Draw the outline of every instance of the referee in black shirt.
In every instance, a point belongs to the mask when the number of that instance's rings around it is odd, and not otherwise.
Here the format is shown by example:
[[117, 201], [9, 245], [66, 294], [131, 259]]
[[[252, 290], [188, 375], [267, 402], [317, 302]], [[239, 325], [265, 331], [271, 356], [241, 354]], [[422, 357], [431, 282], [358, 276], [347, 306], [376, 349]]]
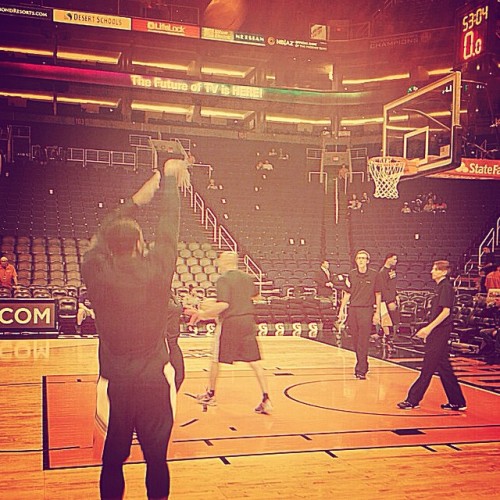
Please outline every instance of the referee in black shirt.
[[[349, 301], [349, 330], [352, 337], [357, 359], [355, 370], [356, 379], [365, 380], [368, 369], [368, 349], [373, 320], [374, 308], [376, 302], [375, 291], [375, 284], [377, 276], [377, 271], [367, 268], [370, 258], [369, 252], [360, 249], [355, 256], [356, 269], [350, 271], [347, 285], [349, 290], [344, 294], [340, 308], [339, 319], [340, 323], [346, 320], [346, 310], [347, 304]], [[378, 311], [375, 316], [378, 317]]]
[[418, 407], [421, 400], [430, 384], [433, 375], [437, 370], [449, 402], [440, 405], [443, 410], [466, 411], [466, 403], [461, 389], [449, 360], [448, 343], [453, 325], [451, 314], [454, 303], [454, 291], [448, 276], [450, 266], [448, 260], [435, 261], [431, 273], [432, 278], [437, 284], [435, 295], [432, 300], [429, 324], [418, 331], [416, 335], [425, 341], [425, 352], [420, 376], [411, 387], [405, 400], [396, 405], [401, 409], [410, 410]]

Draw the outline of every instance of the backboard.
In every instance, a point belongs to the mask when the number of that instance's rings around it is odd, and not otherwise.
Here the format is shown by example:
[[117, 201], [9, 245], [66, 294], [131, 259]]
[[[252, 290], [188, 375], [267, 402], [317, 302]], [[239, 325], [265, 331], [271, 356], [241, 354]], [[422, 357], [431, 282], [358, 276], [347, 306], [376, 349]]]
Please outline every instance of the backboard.
[[150, 138], [149, 142], [153, 152], [153, 169], [161, 168], [165, 162], [170, 159], [187, 159], [187, 154], [179, 140], [159, 140]]
[[460, 165], [461, 137], [460, 116], [461, 72], [455, 72], [415, 91], [384, 105], [383, 138], [382, 156], [403, 157], [408, 160], [409, 167], [405, 171], [402, 178], [412, 178], [437, 173], [455, 168]]

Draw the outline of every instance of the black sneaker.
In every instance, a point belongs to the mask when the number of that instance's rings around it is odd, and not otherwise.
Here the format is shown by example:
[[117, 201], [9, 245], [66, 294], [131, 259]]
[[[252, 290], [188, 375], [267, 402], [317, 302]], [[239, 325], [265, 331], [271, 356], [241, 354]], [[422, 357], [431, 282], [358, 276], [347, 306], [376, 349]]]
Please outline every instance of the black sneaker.
[[397, 404], [397, 407], [401, 409], [406, 410], [417, 409], [421, 407], [417, 404], [414, 404], [406, 400]]
[[449, 403], [445, 403], [447, 404], [442, 404], [441, 407], [443, 410], [456, 411], [463, 411], [467, 410], [467, 406], [463, 405], [457, 405]]

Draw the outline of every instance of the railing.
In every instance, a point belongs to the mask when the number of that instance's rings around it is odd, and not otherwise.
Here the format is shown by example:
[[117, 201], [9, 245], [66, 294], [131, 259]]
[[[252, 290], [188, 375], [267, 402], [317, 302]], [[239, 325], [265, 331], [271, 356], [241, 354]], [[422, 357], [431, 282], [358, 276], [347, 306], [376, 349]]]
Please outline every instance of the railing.
[[213, 170], [213, 167], [209, 164], [195, 163], [191, 165], [193, 166], [191, 167], [198, 169], [202, 168], [206, 168], [207, 170], [208, 175], [208, 179], [211, 179]]
[[208, 208], [206, 208], [205, 215], [205, 229], [207, 229], [207, 231], [210, 227], [212, 231], [212, 240], [216, 242], [217, 236], [217, 219], [214, 213]]
[[496, 223], [496, 231], [495, 244], [497, 248], [500, 244], [500, 217], [498, 217]]
[[[59, 158], [69, 162], [75, 162], [80, 163], [84, 166], [90, 165], [105, 166], [127, 167], [132, 169], [136, 169], [136, 154], [132, 152], [115, 151], [80, 148], [64, 148], [64, 152], [59, 150]], [[40, 146], [32, 146], [33, 158], [36, 158], [39, 150]], [[56, 158], [49, 154], [47, 157], [48, 161]], [[54, 151], [54, 148], [49, 148], [50, 151]]]
[[201, 223], [204, 224], [205, 222], [205, 205], [204, 201], [199, 194], [195, 192], [194, 195], [192, 205], [191, 205], [193, 209], [194, 213], [200, 212], [201, 219]]
[[219, 249], [222, 249], [224, 245], [231, 251], [236, 252], [238, 251], [237, 243], [224, 226], [219, 225], [218, 230], [218, 236], [217, 241]]
[[[481, 264], [484, 253], [482, 249], [486, 246], [491, 246], [491, 250], [495, 252], [495, 245], [498, 240], [498, 233], [496, 233], [495, 229], [496, 228], [492, 227], [482, 241], [479, 246], [478, 251], [478, 264], [481, 269]], [[497, 231], [499, 226], [499, 220], [497, 220]]]
[[246, 272], [251, 275], [255, 277], [258, 283], [259, 291], [259, 295], [263, 294], [262, 293], [263, 278], [263, 274], [261, 270], [255, 262], [246, 254], [243, 260], [245, 267]]
[[[202, 223], [205, 229], [210, 230], [211, 234], [211, 240], [216, 243], [219, 250], [223, 249], [227, 249], [231, 251], [238, 252], [238, 247], [237, 243], [226, 228], [218, 223], [217, 217], [210, 208], [206, 207], [204, 201], [198, 193], [194, 189], [192, 185], [182, 190], [185, 198], [189, 195], [190, 205], [194, 213], [200, 213]], [[257, 279], [260, 293], [262, 292], [263, 280], [263, 275], [262, 271], [256, 263], [245, 253], [243, 260], [246, 271]]]
[[320, 184], [324, 184], [324, 191], [326, 195], [328, 191], [327, 186], [328, 188], [328, 173], [326, 172], [316, 171], [312, 171], [308, 173], [308, 182], [311, 183], [313, 175], [318, 175]]

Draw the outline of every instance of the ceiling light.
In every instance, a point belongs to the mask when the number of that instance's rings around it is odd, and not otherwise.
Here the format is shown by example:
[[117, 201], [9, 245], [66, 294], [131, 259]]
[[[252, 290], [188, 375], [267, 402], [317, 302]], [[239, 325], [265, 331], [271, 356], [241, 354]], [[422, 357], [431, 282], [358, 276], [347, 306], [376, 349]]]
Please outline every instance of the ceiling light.
[[301, 116], [279, 115], [274, 115], [268, 114], [265, 121], [270, 122], [278, 123], [307, 124], [325, 126], [331, 125], [331, 122], [329, 118], [308, 118]]
[[0, 51], [5, 52], [12, 52], [24, 54], [35, 55], [49, 56], [51, 57], [53, 56], [53, 52], [49, 50], [40, 49], [36, 49], [20, 47], [16, 47], [0, 46]]
[[147, 61], [133, 60], [132, 63], [133, 65], [149, 67], [158, 68], [174, 71], [181, 71], [185, 72], [189, 69], [189, 65], [185, 64], [169, 62]]
[[358, 84], [371, 83], [385, 81], [389, 81], [406, 79], [410, 77], [410, 73], [404, 73], [402, 74], [396, 74], [378, 77], [372, 78], [348, 79], [341, 80], [343, 85], [349, 85], [349, 84], [353, 85]]
[[134, 110], [150, 111], [155, 112], [160, 112], [172, 114], [180, 114], [182, 115], [191, 114], [193, 110], [193, 106], [185, 105], [179, 105], [160, 103], [145, 102], [137, 101], [133, 101], [131, 104], [131, 109]]
[[209, 108], [201, 108], [200, 113], [202, 117], [211, 117], [235, 119], [239, 120], [243, 120], [253, 112], [249, 111], [225, 110], [223, 109]]
[[234, 66], [222, 65], [213, 65], [209, 66], [202, 66], [201, 71], [202, 74], [210, 75], [231, 77], [244, 78], [254, 69], [251, 67], [241, 69], [237, 69], [241, 67]]
[[370, 117], [372, 118], [352, 119], [341, 119], [341, 123], [340, 121], [341, 126], [353, 126], [362, 125], [379, 124], [383, 123], [383, 118], [381, 117]]

